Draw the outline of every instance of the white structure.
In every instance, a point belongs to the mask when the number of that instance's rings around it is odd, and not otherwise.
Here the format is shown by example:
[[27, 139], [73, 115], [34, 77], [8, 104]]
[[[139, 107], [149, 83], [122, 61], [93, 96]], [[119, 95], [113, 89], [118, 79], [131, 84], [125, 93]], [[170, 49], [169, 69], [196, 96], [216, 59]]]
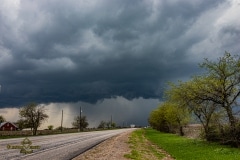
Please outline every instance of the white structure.
[[131, 128], [135, 128], [135, 124], [131, 124], [130, 126]]

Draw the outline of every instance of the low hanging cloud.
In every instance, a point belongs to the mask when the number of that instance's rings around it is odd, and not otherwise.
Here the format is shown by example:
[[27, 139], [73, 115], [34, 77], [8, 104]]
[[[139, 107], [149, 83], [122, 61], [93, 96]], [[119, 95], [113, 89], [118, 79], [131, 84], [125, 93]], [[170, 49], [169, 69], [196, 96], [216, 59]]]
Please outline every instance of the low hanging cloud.
[[1, 107], [21, 106], [29, 102], [46, 103], [87, 102], [96, 103], [100, 100], [109, 99], [119, 96], [132, 100], [136, 98], [153, 99], [161, 98], [166, 82], [184, 79], [201, 72], [197, 65], [205, 58], [216, 59], [226, 51], [239, 55], [240, 22], [237, 18], [240, 14], [240, 0], [218, 0], [200, 1], [176, 0], [162, 1], [150, 0], [130, 1], [106, 0], [92, 1], [76, 0], [62, 1], [56, 0], [50, 1], [44, 0], [38, 1], [24, 0], [2, 0], [0, 8], [0, 83], [2, 87], [0, 97]]

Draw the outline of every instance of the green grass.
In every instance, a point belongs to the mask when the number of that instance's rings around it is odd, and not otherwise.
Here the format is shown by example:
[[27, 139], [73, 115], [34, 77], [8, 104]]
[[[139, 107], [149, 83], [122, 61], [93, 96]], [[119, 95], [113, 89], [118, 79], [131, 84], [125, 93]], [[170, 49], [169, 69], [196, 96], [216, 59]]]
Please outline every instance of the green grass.
[[205, 141], [189, 139], [184, 137], [176, 136], [178, 135], [162, 133], [152, 129], [146, 129], [145, 132], [145, 137], [166, 151], [174, 158], [178, 160], [240, 160], [240, 149], [234, 148], [228, 147], [230, 146], [225, 146], [214, 143], [205, 142]]
[[130, 159], [134, 159], [137, 160], [141, 158], [140, 151], [141, 150], [137, 149], [139, 144], [141, 143], [139, 139], [140, 135], [139, 136], [139, 132], [135, 132], [137, 131], [133, 132], [129, 138], [129, 142], [128, 143], [130, 144], [130, 148], [132, 149], [130, 154], [127, 154], [123, 156]]

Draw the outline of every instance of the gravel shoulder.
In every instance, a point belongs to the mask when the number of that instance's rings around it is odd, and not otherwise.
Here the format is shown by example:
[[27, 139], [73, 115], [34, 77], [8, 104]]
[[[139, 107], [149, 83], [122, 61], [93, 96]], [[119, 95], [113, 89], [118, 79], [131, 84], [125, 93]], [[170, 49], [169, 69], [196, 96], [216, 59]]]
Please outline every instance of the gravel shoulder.
[[131, 151], [128, 144], [129, 135], [130, 135], [132, 131], [128, 131], [128, 132], [115, 136], [99, 144], [91, 149], [87, 151], [72, 160], [110, 160], [108, 159], [115, 160], [129, 160], [126, 158], [124, 158], [124, 155], [130, 153]]
[[159, 160], [159, 156], [156, 156], [156, 153], [162, 155], [162, 160], [174, 160], [169, 154], [155, 145], [154, 145], [146, 139], [145, 138], [143, 142], [138, 141], [137, 144], [137, 148], [132, 146], [129, 142], [130, 142], [130, 139], [132, 131], [128, 131], [128, 132], [120, 134], [109, 139], [99, 144], [91, 149], [87, 151], [72, 160], [110, 160], [108, 159], [115, 160], [131, 160], [128, 158], [126, 158], [126, 155], [131, 155], [133, 150], [133, 149], [137, 149], [141, 154], [141, 156], [137, 159], [150, 160]]

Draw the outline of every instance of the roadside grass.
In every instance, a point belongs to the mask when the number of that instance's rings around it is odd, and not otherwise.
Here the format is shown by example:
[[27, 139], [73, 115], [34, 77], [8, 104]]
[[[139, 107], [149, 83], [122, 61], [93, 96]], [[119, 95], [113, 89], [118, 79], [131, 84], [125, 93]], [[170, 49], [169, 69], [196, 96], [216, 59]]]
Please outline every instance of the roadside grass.
[[130, 154], [123, 155], [125, 156], [123, 157], [130, 159], [139, 160], [156, 159], [162, 159], [164, 156], [164, 154], [158, 151], [157, 150], [156, 146], [153, 145], [144, 137], [143, 132], [145, 130], [137, 130], [133, 132], [129, 138], [129, 142], [128, 143], [130, 144], [130, 148], [132, 149]]
[[144, 136], [153, 143], [155, 144], [167, 152], [174, 158], [178, 160], [239, 160], [240, 158], [240, 149], [235, 148], [231, 148], [231, 147], [208, 142], [194, 139], [189, 139], [185, 137], [178, 136], [178, 135], [162, 133], [152, 129], [141, 129], [140, 131], [144, 132]]

